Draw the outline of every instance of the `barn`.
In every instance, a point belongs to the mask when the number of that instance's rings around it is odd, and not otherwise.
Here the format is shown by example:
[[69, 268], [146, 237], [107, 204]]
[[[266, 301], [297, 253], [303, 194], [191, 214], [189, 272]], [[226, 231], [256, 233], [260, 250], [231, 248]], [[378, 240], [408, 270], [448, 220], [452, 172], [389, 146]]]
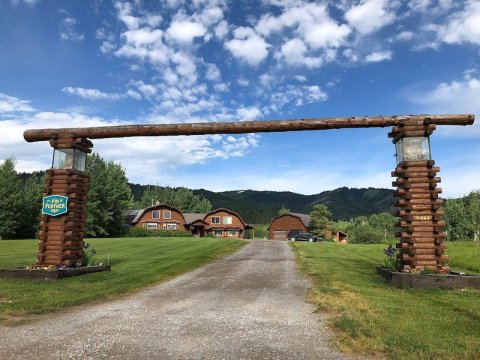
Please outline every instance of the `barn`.
[[309, 232], [311, 228], [310, 227], [310, 216], [306, 214], [297, 213], [293, 213], [289, 212], [289, 213], [279, 216], [273, 219], [270, 224], [268, 229], [269, 231], [269, 238], [276, 240], [286, 240], [288, 235], [290, 231], [295, 230], [305, 232]]

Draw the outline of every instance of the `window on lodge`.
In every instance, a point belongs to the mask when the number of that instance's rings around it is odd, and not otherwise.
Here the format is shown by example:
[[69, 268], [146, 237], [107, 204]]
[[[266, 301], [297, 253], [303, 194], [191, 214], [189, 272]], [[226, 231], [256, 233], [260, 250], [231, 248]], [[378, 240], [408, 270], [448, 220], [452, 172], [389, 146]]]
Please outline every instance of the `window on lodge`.
[[224, 216], [223, 219], [223, 224], [232, 224], [232, 216]]
[[178, 224], [174, 223], [164, 223], [163, 225], [163, 229], [172, 230], [178, 230]]
[[164, 210], [163, 213], [163, 219], [171, 219], [171, 211], [169, 210]]
[[234, 230], [230, 230], [229, 232], [228, 230], [228, 236], [238, 236], [238, 231]]
[[155, 219], [159, 219], [160, 217], [160, 211], [158, 210], [153, 210], [152, 213], [152, 218]]
[[214, 230], [213, 233], [214, 236], [223, 236], [223, 231], [221, 230]]
[[158, 224], [156, 223], [144, 223], [143, 226], [146, 229], [158, 229]]
[[212, 216], [212, 224], [220, 224], [220, 217], [218, 216]]

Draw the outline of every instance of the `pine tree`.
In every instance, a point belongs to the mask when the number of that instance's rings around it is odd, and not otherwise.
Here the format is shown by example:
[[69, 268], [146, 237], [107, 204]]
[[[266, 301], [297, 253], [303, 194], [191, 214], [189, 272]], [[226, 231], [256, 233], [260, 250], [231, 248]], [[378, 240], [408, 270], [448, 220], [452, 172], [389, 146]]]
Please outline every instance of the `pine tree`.
[[19, 177], [15, 170], [15, 159], [12, 157], [6, 159], [2, 165], [0, 165], [0, 238], [11, 238], [15, 237], [17, 231], [21, 225], [20, 217], [21, 211], [21, 185]]
[[331, 213], [328, 208], [328, 207], [322, 204], [315, 204], [310, 214], [311, 224], [309, 225], [313, 228], [312, 232], [318, 235], [324, 235], [325, 231], [330, 230], [331, 226], [330, 225], [330, 221]]
[[43, 178], [34, 173], [22, 183], [21, 199], [20, 228], [18, 229], [17, 236], [23, 238], [32, 238], [36, 237], [40, 221], [43, 186]]
[[138, 205], [141, 208], [146, 208], [156, 204], [157, 202], [171, 206], [176, 208], [183, 212], [205, 213], [210, 211], [212, 207], [211, 203], [206, 199], [198, 195], [194, 195], [192, 191], [183, 187], [177, 188], [154, 186], [149, 186], [145, 191]]

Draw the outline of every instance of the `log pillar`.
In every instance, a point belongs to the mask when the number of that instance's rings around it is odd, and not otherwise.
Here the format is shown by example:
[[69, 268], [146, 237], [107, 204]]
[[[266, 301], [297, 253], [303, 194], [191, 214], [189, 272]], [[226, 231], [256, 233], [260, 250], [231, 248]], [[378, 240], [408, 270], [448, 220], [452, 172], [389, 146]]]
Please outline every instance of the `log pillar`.
[[444, 253], [446, 246], [443, 239], [447, 236], [444, 231], [446, 225], [443, 219], [444, 212], [441, 208], [442, 200], [439, 196], [443, 189], [436, 187], [441, 180], [437, 175], [440, 170], [431, 159], [429, 137], [435, 129], [435, 125], [429, 124], [428, 120], [409, 123], [403, 123], [395, 127], [389, 134], [397, 148], [397, 166], [391, 177], [396, 177], [396, 181], [391, 184], [397, 188], [394, 194], [397, 198], [394, 205], [400, 209], [394, 214], [400, 218], [397, 224], [398, 231], [396, 235], [399, 241], [396, 246], [400, 250], [397, 256], [400, 264], [400, 270], [417, 271], [427, 268], [439, 272], [449, 272], [448, 268], [443, 265], [449, 259]]
[[82, 262], [83, 250], [83, 239], [85, 235], [84, 229], [86, 224], [86, 208], [89, 178], [84, 172], [86, 153], [90, 153], [93, 146], [90, 140], [83, 138], [50, 139], [50, 143], [54, 150], [54, 158], [52, 168], [46, 171], [45, 186], [43, 196], [60, 195], [68, 198], [68, 205], [66, 213], [56, 216], [49, 215], [42, 213], [39, 236], [37, 264], [41, 266], [56, 265], [74, 266]]

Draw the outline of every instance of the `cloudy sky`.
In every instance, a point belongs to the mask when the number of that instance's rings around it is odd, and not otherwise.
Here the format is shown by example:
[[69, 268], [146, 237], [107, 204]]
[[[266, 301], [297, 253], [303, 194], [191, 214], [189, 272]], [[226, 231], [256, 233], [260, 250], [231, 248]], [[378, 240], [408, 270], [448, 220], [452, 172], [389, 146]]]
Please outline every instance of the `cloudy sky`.
[[[16, 157], [18, 171], [44, 170], [50, 166], [51, 150], [46, 142], [26, 143], [22, 136], [24, 129], [154, 123], [257, 120], [322, 117], [432, 113], [480, 113], [480, 1], [476, 0], [350, 0], [328, 1], [278, 0], [109, 1], [0, 0], [0, 161], [10, 156]], [[137, 138], [94, 140], [94, 150], [106, 159], [122, 163], [131, 182], [207, 189], [215, 191], [247, 189], [289, 191], [311, 194], [340, 187], [391, 187], [390, 171], [395, 167], [394, 147], [387, 137], [388, 128], [219, 136]], [[442, 186], [446, 197], [460, 196], [480, 186], [480, 120], [472, 127], [442, 127], [431, 138], [433, 158], [441, 168]]]

